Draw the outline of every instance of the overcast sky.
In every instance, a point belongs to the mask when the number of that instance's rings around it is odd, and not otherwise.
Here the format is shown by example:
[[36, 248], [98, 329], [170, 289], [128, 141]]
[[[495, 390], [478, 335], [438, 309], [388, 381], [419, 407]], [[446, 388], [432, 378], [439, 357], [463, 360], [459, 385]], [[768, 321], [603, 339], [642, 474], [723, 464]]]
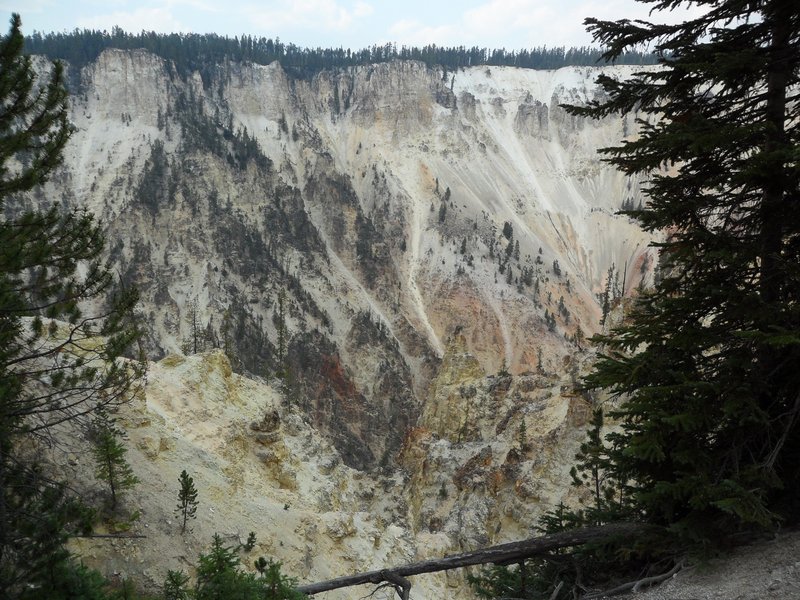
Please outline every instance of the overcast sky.
[[276, 38], [302, 46], [342, 47], [353, 49], [390, 42], [400, 45], [458, 45], [513, 49], [541, 46], [587, 46], [592, 42], [581, 23], [588, 15], [605, 19], [647, 18], [648, 7], [633, 0], [474, 0], [454, 1], [396, 0], [384, 2], [377, 0], [6, 0], [0, 0], [0, 7], [7, 17], [13, 12], [21, 13], [24, 33], [59, 31], [70, 31], [76, 28], [108, 30], [117, 25], [128, 31], [138, 31], [215, 33], [230, 36], [246, 34]]

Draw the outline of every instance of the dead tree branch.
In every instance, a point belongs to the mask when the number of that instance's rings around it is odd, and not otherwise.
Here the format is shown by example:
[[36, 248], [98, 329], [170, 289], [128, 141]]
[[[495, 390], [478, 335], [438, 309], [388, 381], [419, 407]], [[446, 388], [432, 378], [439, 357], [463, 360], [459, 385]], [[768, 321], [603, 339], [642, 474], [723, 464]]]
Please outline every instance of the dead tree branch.
[[86, 534], [84, 535], [73, 535], [70, 537], [79, 538], [106, 539], [145, 539], [148, 537], [145, 535], [133, 534]]
[[551, 595], [550, 596], [549, 600], [556, 600], [560, 591], [564, 584], [564, 582], [562, 579], [554, 589]]
[[616, 536], [628, 536], [641, 532], [646, 526], [642, 524], [632, 523], [620, 523], [557, 533], [499, 545], [460, 554], [408, 564], [404, 566], [341, 577], [321, 582], [304, 585], [296, 589], [308, 596], [331, 590], [358, 585], [392, 583], [402, 599], [407, 600], [411, 584], [405, 577], [466, 567], [476, 565], [516, 562], [554, 550], [562, 548], [582, 545], [586, 543]]
[[625, 583], [612, 589], [583, 596], [583, 600], [592, 600], [621, 594], [630, 591], [637, 592], [646, 586], [651, 586], [662, 582], [671, 577], [683, 568], [685, 562], [681, 561], [674, 565], [674, 567], [668, 571], [659, 575], [648, 577], [638, 580]]

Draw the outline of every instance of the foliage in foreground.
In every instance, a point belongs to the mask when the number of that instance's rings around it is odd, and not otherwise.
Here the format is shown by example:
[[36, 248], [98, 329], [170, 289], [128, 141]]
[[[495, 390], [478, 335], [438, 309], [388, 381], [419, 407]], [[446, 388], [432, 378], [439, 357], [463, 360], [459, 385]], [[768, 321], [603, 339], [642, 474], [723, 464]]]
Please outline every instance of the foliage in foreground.
[[[66, 484], [49, 477], [37, 459], [37, 448], [59, 446], [59, 425], [69, 422], [76, 426], [87, 426], [97, 411], [123, 402], [135, 391], [144, 368], [143, 360], [123, 361], [140, 335], [132, 316], [136, 293], [114, 289], [112, 271], [101, 259], [104, 243], [101, 228], [86, 211], [63, 212], [57, 205], [48, 210], [30, 210], [25, 195], [44, 182], [61, 161], [61, 154], [72, 130], [67, 120], [67, 99], [62, 66], [56, 64], [50, 74], [39, 80], [23, 50], [19, 15], [12, 16], [9, 33], [0, 39], [0, 597], [100, 598], [104, 592], [95, 575], [73, 562], [63, 547], [69, 536], [87, 530], [93, 513], [81, 505]], [[103, 307], [92, 313], [84, 311], [87, 301]]]
[[259, 557], [254, 564], [258, 574], [249, 573], [243, 570], [237, 549], [224, 545], [219, 535], [214, 535], [209, 553], [200, 555], [196, 571], [196, 584], [190, 587], [189, 577], [181, 572], [169, 571], [163, 587], [164, 600], [301, 600], [307, 596], [295, 590], [296, 582], [280, 572], [281, 563]]
[[659, 245], [662, 277], [637, 303], [627, 322], [598, 340], [605, 352], [587, 381], [588, 387], [605, 389], [621, 400], [619, 408], [608, 413], [622, 428], [609, 434], [609, 470], [619, 479], [647, 522], [669, 529], [679, 545], [703, 549], [719, 545], [732, 534], [797, 518], [800, 499], [800, 284], [800, 211], [796, 210], [800, 192], [800, 105], [797, 101], [800, 78], [800, 13], [794, 0], [765, 0], [753, 3], [719, 0], [703, 4], [708, 12], [685, 23], [669, 26], [588, 20], [596, 40], [610, 46], [609, 56], [641, 43], [651, 43], [663, 56], [663, 69], [643, 72], [623, 83], [602, 75], [599, 80], [609, 97], [570, 112], [595, 117], [638, 110], [640, 132], [636, 139], [602, 151], [623, 173], [649, 176], [646, 207], [631, 212], [648, 231], [662, 232], [666, 239]]
[[[509, 597], [534, 600], [542, 598], [566, 600], [582, 596], [586, 591], [608, 589], [621, 582], [660, 572], [671, 561], [668, 551], [644, 548], [640, 540], [617, 535], [574, 548], [563, 548], [539, 557], [528, 559], [514, 566], [493, 566], [482, 569], [476, 574], [468, 574], [468, 581], [477, 595], [482, 598]], [[625, 493], [623, 484], [608, 467], [608, 448], [602, 439], [603, 415], [602, 410], [595, 410], [585, 443], [576, 456], [577, 462], [571, 473], [573, 486], [588, 489], [590, 502], [578, 509], [567, 508], [563, 503], [539, 518], [536, 531], [544, 535], [615, 522], [636, 520], [641, 517]]]

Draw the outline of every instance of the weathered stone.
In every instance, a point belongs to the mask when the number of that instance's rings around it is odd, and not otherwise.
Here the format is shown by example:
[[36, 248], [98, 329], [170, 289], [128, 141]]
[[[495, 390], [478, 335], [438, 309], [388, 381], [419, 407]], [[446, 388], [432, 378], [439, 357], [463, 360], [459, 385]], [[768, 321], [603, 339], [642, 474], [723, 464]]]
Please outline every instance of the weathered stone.
[[274, 443], [280, 439], [280, 431], [272, 431], [267, 433], [261, 432], [257, 433], [254, 438], [256, 442], [262, 445], [269, 445]]

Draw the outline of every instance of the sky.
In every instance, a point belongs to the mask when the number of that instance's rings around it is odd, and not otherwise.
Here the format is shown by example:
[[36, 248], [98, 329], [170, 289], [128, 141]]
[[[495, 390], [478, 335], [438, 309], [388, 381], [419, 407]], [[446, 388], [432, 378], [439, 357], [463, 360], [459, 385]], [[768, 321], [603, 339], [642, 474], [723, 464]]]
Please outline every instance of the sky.
[[132, 32], [140, 31], [214, 33], [231, 37], [244, 34], [268, 37], [305, 47], [339, 47], [355, 49], [392, 42], [398, 45], [417, 46], [433, 43], [440, 46], [472, 46], [513, 49], [540, 47], [591, 45], [591, 40], [582, 23], [587, 16], [613, 20], [625, 18], [648, 18], [649, 6], [632, 0], [462, 0], [396, 0], [384, 2], [377, 0], [25, 0], [0, 0], [0, 14], [16, 12], [21, 15], [24, 33], [62, 31], [87, 28], [110, 31], [115, 25]]

